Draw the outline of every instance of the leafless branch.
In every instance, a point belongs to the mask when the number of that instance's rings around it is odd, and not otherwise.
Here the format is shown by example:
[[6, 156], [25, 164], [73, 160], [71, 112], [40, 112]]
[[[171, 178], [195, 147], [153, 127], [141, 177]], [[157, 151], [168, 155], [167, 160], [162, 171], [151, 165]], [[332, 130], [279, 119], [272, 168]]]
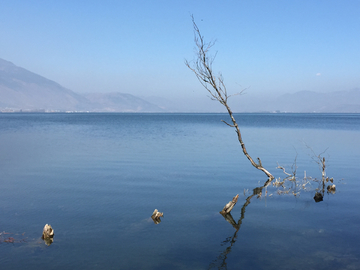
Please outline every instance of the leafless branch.
[[292, 176], [292, 174], [286, 172], [285, 168], [282, 166], [281, 167], [278, 163], [277, 169], [281, 169], [285, 175], [286, 174], [288, 176]]
[[235, 127], [235, 126], [230, 124], [223, 120], [221, 120], [222, 122], [231, 127]]
[[214, 75], [212, 65], [216, 56], [209, 56], [209, 51], [214, 45], [216, 41], [209, 42], [205, 42], [204, 37], [202, 36], [193, 16], [192, 15], [192, 19], [195, 37], [194, 39], [196, 48], [196, 60], [191, 63], [185, 60], [185, 65], [194, 73], [201, 84], [210, 94], [210, 98], [216, 100], [222, 104], [226, 109], [232, 121], [232, 125], [225, 122], [228, 125], [235, 128], [236, 133], [243, 152], [253, 166], [257, 169], [263, 171], [267, 175], [268, 179], [267, 183], [269, 184], [274, 178], [274, 176], [262, 166], [260, 158], [258, 158], [258, 163], [256, 163], [248, 153], [244, 144], [240, 130], [240, 129], [234, 117], [233, 113], [228, 104], [228, 100], [229, 96], [224, 81], [223, 77], [221, 73], [217, 76]]
[[325, 170], [326, 168], [325, 157], [323, 157], [323, 155], [328, 149], [327, 147], [324, 151], [317, 155], [316, 154], [312, 148], [305, 143], [304, 143], [307, 149], [308, 148], [312, 153], [313, 154], [309, 156], [313, 159], [311, 160], [315, 161], [318, 164], [320, 169], [322, 173], [322, 178], [324, 179], [326, 175], [326, 171]]

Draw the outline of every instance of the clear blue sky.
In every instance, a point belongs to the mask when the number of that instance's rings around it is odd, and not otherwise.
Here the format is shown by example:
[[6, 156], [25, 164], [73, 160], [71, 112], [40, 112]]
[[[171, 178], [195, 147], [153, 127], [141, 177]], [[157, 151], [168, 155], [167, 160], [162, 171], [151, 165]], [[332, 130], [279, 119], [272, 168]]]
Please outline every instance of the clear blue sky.
[[237, 92], [243, 88], [250, 87], [248, 91], [256, 94], [269, 95], [306, 90], [324, 92], [360, 88], [360, 0], [258, 0], [246, 1], [214, 0], [152, 1], [68, 0], [1, 0], [0, 5], [0, 57], [52, 80], [76, 92], [122, 92], [142, 96], [184, 97], [205, 94], [195, 77], [184, 65], [184, 59], [192, 60], [194, 56], [193, 29], [190, 16], [192, 13], [206, 40], [217, 40], [214, 50], [218, 54], [213, 69], [222, 72], [230, 92]]

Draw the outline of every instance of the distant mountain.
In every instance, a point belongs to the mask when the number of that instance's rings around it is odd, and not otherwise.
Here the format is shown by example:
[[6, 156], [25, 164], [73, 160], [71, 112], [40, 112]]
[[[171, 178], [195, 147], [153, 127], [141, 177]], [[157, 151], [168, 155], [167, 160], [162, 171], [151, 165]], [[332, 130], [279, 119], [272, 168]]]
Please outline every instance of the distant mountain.
[[84, 95], [92, 104], [92, 111], [113, 112], [161, 112], [165, 110], [151, 103], [133, 95], [115, 92], [116, 93], [89, 93]]
[[164, 110], [156, 105], [129, 94], [116, 93], [98, 94], [91, 94], [81, 95], [63, 87], [59, 84], [27, 70], [17, 66], [10, 62], [0, 58], [0, 111], [82, 111], [105, 112], [160, 112]]
[[83, 110], [89, 102], [83, 97], [70, 90], [63, 87], [57, 83], [20, 67], [15, 66], [13, 63], [0, 59], [0, 109], [27, 110], [59, 110], [63, 111], [70, 110]]
[[352, 89], [354, 90], [332, 92], [328, 93], [322, 93], [307, 91], [295, 92], [297, 93], [283, 95], [276, 99], [273, 106], [278, 110], [285, 112], [315, 112], [324, 113], [328, 112], [351, 113], [355, 113], [360, 112], [360, 89]]
[[235, 96], [229, 99], [229, 103], [234, 112], [282, 112], [305, 113], [360, 113], [360, 89], [356, 87], [356, 89], [324, 93], [309, 91], [303, 91], [276, 96], [267, 96], [262, 97], [253, 95], [249, 92], [239, 96]]
[[[227, 112], [218, 102], [212, 101], [204, 95], [204, 98], [191, 98], [187, 97], [170, 100], [158, 97], [141, 98], [130, 94], [120, 93], [91, 93], [82, 95], [65, 88], [61, 85], [0, 58], [0, 111], [79, 111], [102, 112]], [[229, 99], [229, 104], [234, 112], [321, 112], [360, 113], [360, 88], [351, 90], [326, 93], [322, 93], [307, 91], [303, 91], [280, 96], [262, 97], [246, 94]]]

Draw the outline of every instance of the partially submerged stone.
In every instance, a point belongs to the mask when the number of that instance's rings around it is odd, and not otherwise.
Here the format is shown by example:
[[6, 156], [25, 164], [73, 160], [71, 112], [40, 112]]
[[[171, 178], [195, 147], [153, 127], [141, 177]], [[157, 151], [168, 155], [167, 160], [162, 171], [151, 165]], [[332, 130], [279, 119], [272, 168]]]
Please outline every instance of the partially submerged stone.
[[159, 224], [161, 221], [160, 217], [163, 217], [163, 213], [160, 212], [156, 209], [155, 209], [151, 217], [153, 220], [155, 224]]
[[318, 202], [323, 201], [323, 195], [321, 193], [317, 192], [316, 193], [314, 197], [315, 202]]
[[334, 194], [336, 191], [336, 187], [334, 183], [333, 185], [331, 185], [327, 186], [327, 191], [330, 193]]
[[53, 243], [54, 231], [52, 227], [50, 226], [52, 225], [46, 224], [43, 229], [42, 239], [44, 240], [45, 244], [49, 246], [50, 245]]

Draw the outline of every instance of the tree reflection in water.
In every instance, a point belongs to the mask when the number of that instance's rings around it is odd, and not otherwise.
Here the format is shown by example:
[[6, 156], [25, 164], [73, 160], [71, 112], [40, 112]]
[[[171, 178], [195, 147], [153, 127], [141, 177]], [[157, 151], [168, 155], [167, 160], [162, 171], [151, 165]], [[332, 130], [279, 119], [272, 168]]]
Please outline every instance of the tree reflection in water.
[[[246, 208], [250, 203], [253, 197], [261, 198], [263, 189], [270, 185], [271, 182], [273, 186], [277, 188], [277, 195], [291, 194], [297, 197], [303, 191], [311, 192], [315, 193], [314, 200], [316, 202], [322, 201], [326, 189], [328, 194], [335, 194], [336, 191], [333, 178], [325, 177], [324, 171], [322, 174], [322, 178], [320, 179], [305, 176], [299, 180], [296, 176], [296, 169], [293, 170], [291, 174], [286, 172], [284, 168], [280, 166], [277, 166], [288, 176], [283, 179], [279, 178], [274, 180], [273, 182], [268, 180], [263, 186], [257, 187], [253, 190], [253, 194], [247, 197], [241, 209], [241, 215], [238, 221], [235, 221], [230, 212], [226, 213], [221, 213], [227, 222], [229, 222], [235, 229], [235, 233], [231, 236], [226, 238], [221, 244], [221, 246], [227, 246], [225, 250], [214, 260], [210, 264], [208, 269], [218, 268], [219, 269], [227, 269], [227, 265], [226, 261], [229, 253], [236, 242], [238, 233], [245, 217]], [[313, 189], [311, 187], [314, 183], [317, 187]], [[329, 185], [325, 189], [327, 182]], [[319, 200], [319, 196], [321, 196], [321, 200]]]
[[245, 217], [245, 215], [246, 207], [250, 204], [252, 197], [257, 196], [257, 197], [261, 197], [262, 191], [265, 186], [269, 183], [267, 181], [264, 186], [253, 189], [253, 194], [247, 197], [246, 200], [241, 209], [241, 214], [240, 218], [237, 223], [235, 221], [231, 214], [231, 213], [222, 214], [226, 221], [227, 221], [235, 228], [235, 232], [234, 235], [227, 238], [221, 243], [221, 246], [225, 246], [227, 245], [226, 249], [210, 264], [209, 269], [214, 268], [223, 269], [227, 269], [227, 264], [226, 262], [227, 256], [231, 251], [232, 248], [235, 243], [237, 238], [237, 234], [241, 226], [242, 222]]

